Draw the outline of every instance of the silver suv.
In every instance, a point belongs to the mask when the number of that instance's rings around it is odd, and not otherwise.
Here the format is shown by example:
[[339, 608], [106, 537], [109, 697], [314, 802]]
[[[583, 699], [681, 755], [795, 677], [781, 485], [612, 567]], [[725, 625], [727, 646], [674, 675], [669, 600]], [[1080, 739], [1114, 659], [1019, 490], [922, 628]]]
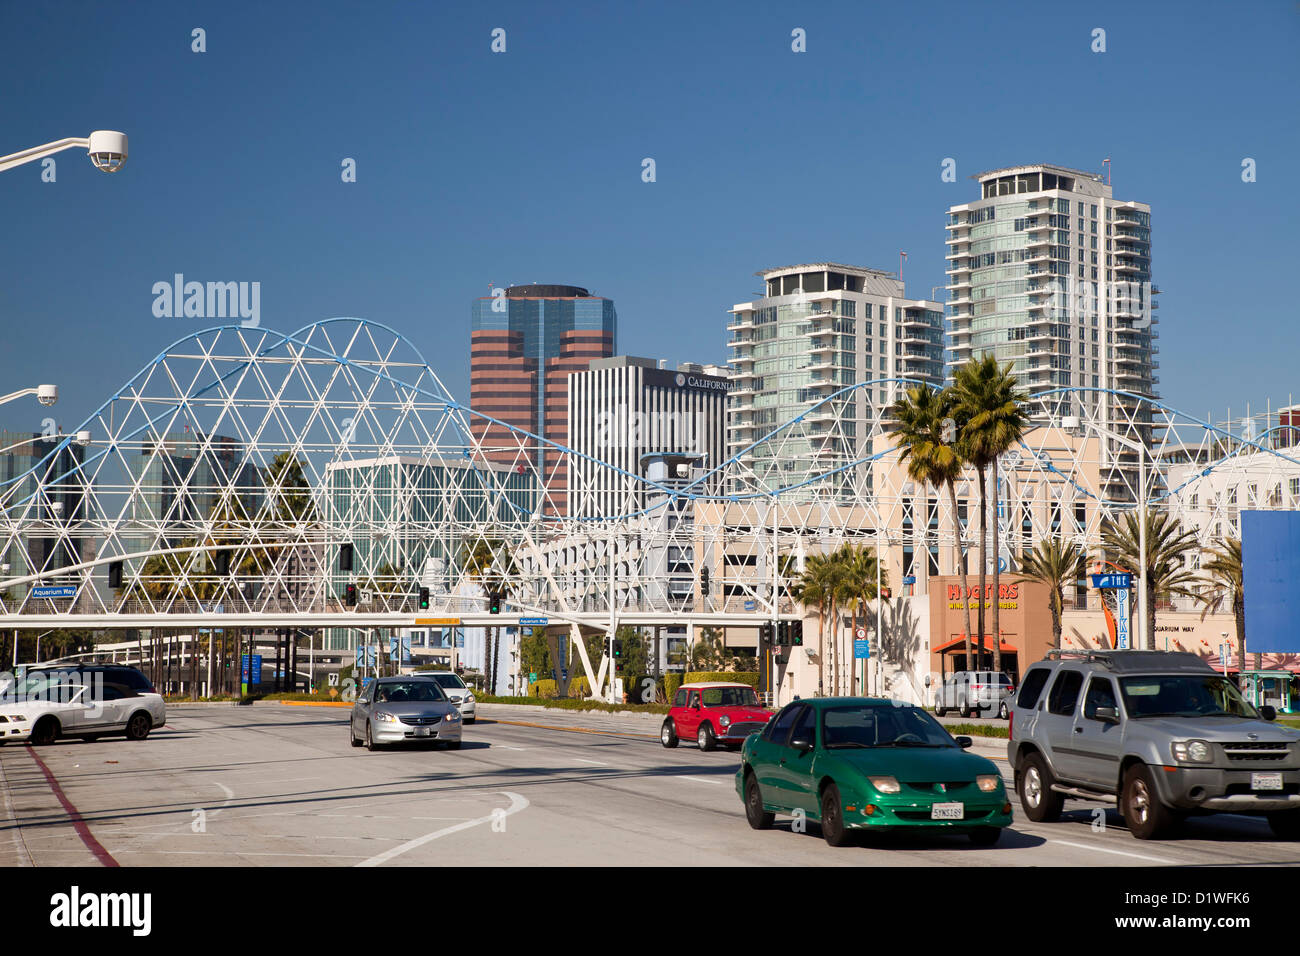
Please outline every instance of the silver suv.
[[1271, 723], [1276, 716], [1272, 707], [1255, 708], [1244, 700], [1235, 685], [1193, 654], [1120, 650], [1093, 652], [1052, 652], [1025, 673], [1013, 709], [1008, 755], [1022, 806], [1029, 819], [1040, 822], [1058, 819], [1066, 796], [1118, 805], [1132, 834], [1139, 839], [1157, 839], [1182, 817], [1193, 813], [1224, 812], [1266, 815], [1275, 835], [1284, 839], [1300, 839], [1300, 732]]
[[1000, 718], [1007, 719], [1015, 685], [1007, 674], [988, 671], [960, 671], [946, 676], [936, 695], [936, 714], [943, 717], [951, 710], [955, 710], [963, 717], [970, 717], [973, 712], [995, 714]]

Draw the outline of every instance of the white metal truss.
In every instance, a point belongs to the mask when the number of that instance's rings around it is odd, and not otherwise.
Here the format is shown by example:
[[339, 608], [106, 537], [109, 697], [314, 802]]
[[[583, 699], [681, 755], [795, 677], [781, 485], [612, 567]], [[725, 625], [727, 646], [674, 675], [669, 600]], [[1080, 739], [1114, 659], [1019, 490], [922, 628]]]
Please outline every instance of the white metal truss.
[[[797, 613], [787, 587], [806, 557], [850, 541], [885, 550], [894, 573], [951, 574], [960, 550], [974, 547], [976, 476], [968, 472], [956, 486], [965, 528], [959, 538], [945, 491], [915, 486], [898, 463], [884, 403], [908, 382], [865, 382], [822, 397], [729, 460], [652, 480], [594, 460], [592, 485], [623, 490], [619, 514], [571, 516], [568, 504], [596, 499], [571, 467], [567, 489], [552, 480], [566, 447], [487, 418], [452, 397], [417, 350], [396, 331], [370, 321], [341, 317], [308, 325], [291, 334], [230, 325], [189, 335], [158, 355], [82, 425], [93, 438], [84, 448], [62, 435], [30, 471], [0, 486], [0, 626], [168, 626], [222, 612], [228, 622], [396, 625], [457, 612], [466, 598], [499, 588], [511, 611], [602, 627], [686, 617], [697, 623], [762, 621]], [[1116, 402], [1082, 401], [1084, 389], [1055, 389], [1030, 400], [1036, 427], [999, 463], [1000, 529], [1009, 561], [1040, 539], [1059, 535], [1096, 550], [1102, 522], [1137, 502], [1137, 441], [1151, 469], [1150, 500], [1195, 524], [1206, 547], [1232, 533], [1239, 508], [1300, 509], [1300, 455], [1263, 437], [1239, 436], [1135, 394]], [[1122, 420], [1100, 420], [1102, 407], [1122, 409]], [[348, 584], [358, 588], [358, 605], [345, 603]], [[72, 596], [44, 596], [60, 585]]]

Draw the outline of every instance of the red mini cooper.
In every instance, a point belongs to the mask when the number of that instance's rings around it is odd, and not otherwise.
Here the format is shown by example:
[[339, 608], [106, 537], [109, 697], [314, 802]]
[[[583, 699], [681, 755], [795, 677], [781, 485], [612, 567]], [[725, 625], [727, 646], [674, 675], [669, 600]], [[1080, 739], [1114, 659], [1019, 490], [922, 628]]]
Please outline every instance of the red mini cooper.
[[719, 743], [738, 748], [748, 735], [761, 731], [774, 712], [760, 705], [754, 687], [746, 684], [722, 682], [702, 682], [681, 685], [674, 699], [672, 708], [661, 729], [661, 741], [664, 747], [676, 747], [680, 739], [695, 739], [700, 750], [711, 751]]

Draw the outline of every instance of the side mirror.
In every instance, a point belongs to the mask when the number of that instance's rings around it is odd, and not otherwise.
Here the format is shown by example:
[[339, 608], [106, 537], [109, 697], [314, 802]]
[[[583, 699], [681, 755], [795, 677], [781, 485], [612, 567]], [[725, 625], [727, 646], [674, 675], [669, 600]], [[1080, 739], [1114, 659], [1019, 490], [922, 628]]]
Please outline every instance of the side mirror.
[[790, 745], [794, 748], [803, 752], [809, 751], [814, 747], [810, 739], [800, 737], [792, 741]]
[[1262, 718], [1266, 721], [1275, 721], [1277, 714], [1276, 709], [1271, 705], [1262, 705], [1258, 708]]
[[962, 735], [956, 737], [955, 741], [960, 748], [967, 749], [973, 745], [973, 739], [969, 736]]
[[1094, 711], [1094, 719], [1109, 723], [1119, 723], [1119, 717], [1117, 708], [1113, 707], [1097, 707]]

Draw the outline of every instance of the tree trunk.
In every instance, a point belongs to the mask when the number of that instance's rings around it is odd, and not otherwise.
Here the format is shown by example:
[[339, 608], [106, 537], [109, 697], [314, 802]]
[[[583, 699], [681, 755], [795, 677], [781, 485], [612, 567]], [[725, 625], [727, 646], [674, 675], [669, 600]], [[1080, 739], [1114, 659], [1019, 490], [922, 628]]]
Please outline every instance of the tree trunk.
[[819, 602], [819, 608], [818, 615], [819, 621], [818, 644], [818, 696], [822, 696], [824, 684], [824, 670], [825, 648], [824, 635], [825, 613], [825, 604]]
[[1057, 650], [1061, 649], [1063, 599], [1061, 590], [1058, 585], [1053, 591], [1050, 601], [1053, 633], [1053, 647]]
[[1245, 668], [1246, 652], [1246, 639], [1244, 605], [1244, 600], [1239, 589], [1233, 599], [1233, 608], [1238, 637], [1239, 653], [1239, 672]]
[[[1147, 634], [1152, 646], [1142, 648], [1146, 650], [1156, 650], [1156, 634], [1155, 627], [1157, 594], [1154, 581], [1150, 576], [1149, 564], [1148, 567], [1147, 610]], [[1131, 644], [1136, 643], [1131, 640]]]
[[997, 459], [993, 458], [992, 485], [994, 502], [993, 511], [993, 527], [992, 548], [994, 560], [993, 566], [992, 613], [993, 668], [994, 674], [1001, 673], [1002, 667], [1001, 655], [1000, 608], [1000, 560], [998, 507], [1000, 502]]
[[968, 577], [964, 559], [965, 553], [962, 543], [962, 529], [955, 489], [955, 483], [949, 482], [947, 486], [949, 491], [954, 523], [954, 535], [957, 545], [957, 556], [956, 563], [960, 581], [965, 631], [964, 635], [966, 660], [970, 664], [972, 648], [971, 616], [970, 618]]
[[838, 696], [839, 688], [839, 673], [838, 652], [839, 634], [838, 603], [836, 597], [831, 598], [831, 638], [830, 642], [831, 672], [831, 696]]
[[[855, 647], [858, 615], [858, 600], [854, 599], [851, 610], [850, 648]], [[850, 663], [848, 678], [848, 690], [852, 695], [857, 679], [856, 651], [849, 659]]]
[[985, 631], [985, 610], [987, 587], [987, 489], [985, 469], [981, 466], [978, 470], [978, 481], [980, 500], [979, 580], [979, 602], [977, 608], [978, 616], [977, 657], [975, 666], [967, 669], [978, 670], [982, 669]]

